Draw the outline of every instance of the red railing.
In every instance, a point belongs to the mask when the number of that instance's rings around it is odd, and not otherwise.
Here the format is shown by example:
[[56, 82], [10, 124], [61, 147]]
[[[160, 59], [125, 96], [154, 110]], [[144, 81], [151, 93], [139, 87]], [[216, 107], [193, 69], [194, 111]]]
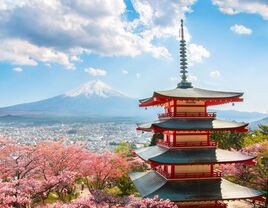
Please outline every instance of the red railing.
[[214, 112], [171, 112], [167, 113], [164, 113], [158, 114], [159, 119], [169, 118], [174, 117], [188, 117], [186, 118], [195, 117], [199, 117], [214, 118], [216, 117], [216, 113]]
[[210, 146], [214, 147], [217, 146], [217, 142], [213, 141], [189, 141], [173, 143], [174, 142], [168, 142], [161, 140], [159, 140], [158, 143], [160, 145], [170, 147], [191, 147], [206, 146]]
[[173, 177], [172, 175], [167, 172], [161, 169], [162, 168], [158, 168], [155, 170], [168, 179], [182, 179], [187, 178], [185, 179], [194, 178], [217, 178], [222, 176], [221, 171], [217, 170], [218, 171], [213, 171], [213, 173], [207, 173], [203, 172], [197, 173], [175, 173]]
[[175, 178], [200, 178], [215, 177], [221, 177], [221, 172], [219, 171], [215, 171], [211, 174], [212, 173], [203, 173], [205, 172], [197, 173], [176, 173], [174, 177]]

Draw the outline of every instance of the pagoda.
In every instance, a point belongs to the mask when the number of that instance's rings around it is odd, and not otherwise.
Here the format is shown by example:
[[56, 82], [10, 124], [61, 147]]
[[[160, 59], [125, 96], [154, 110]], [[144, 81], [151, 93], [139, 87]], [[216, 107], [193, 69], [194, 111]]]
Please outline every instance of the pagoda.
[[163, 91], [155, 91], [150, 98], [140, 100], [140, 107], [157, 106], [164, 106], [165, 112], [158, 115], [158, 120], [156, 121], [138, 124], [137, 130], [163, 134], [163, 140], [159, 140], [157, 145], [144, 148], [138, 150], [134, 153], [151, 166], [151, 170], [146, 172], [133, 172], [128, 174], [142, 197], [147, 197], [152, 198], [157, 195], [161, 199], [168, 199], [176, 203], [181, 207], [228, 207], [224, 202], [227, 200], [237, 200], [242, 199], [261, 200], [264, 193], [260, 191], [238, 185], [223, 179], [219, 167], [222, 164], [226, 164], [241, 163], [250, 165], [254, 163], [255, 156], [245, 155], [239, 152], [233, 152], [217, 148], [217, 142], [211, 140], [211, 133], [216, 132], [246, 132], [248, 123], [225, 121], [216, 119], [216, 114], [207, 111], [207, 107], [221, 104], [239, 102], [243, 101], [242, 97], [243, 93], [237, 92], [228, 92], [207, 90], [193, 87], [191, 82], [187, 81], [187, 66], [186, 43], [184, 39], [183, 24], [183, 20], [181, 20], [180, 58], [181, 72], [181, 80], [175, 89]]

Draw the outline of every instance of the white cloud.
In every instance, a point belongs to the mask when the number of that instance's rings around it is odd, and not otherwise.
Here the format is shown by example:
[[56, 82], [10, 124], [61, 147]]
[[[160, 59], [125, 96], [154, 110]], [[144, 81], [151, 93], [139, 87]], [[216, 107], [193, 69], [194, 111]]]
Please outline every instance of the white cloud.
[[13, 71], [18, 72], [22, 72], [23, 70], [23, 69], [19, 67], [15, 67], [14, 69], [13, 67]]
[[196, 76], [189, 74], [187, 78], [189, 80], [187, 81], [194, 82], [198, 80], [197, 76]]
[[[67, 56], [68, 63], [59, 62], [69, 68], [75, 68], [71, 61], [80, 61], [79, 55], [82, 53], [93, 53], [98, 55], [111, 56], [129, 56], [134, 57], [145, 53], [150, 54], [156, 58], [170, 58], [171, 56], [166, 47], [160, 44], [155, 44], [158, 39], [173, 37], [178, 38], [179, 34], [179, 20], [184, 17], [186, 12], [191, 12], [191, 7], [197, 0], [163, 0], [159, 1], [143, 0], [133, 0], [132, 2], [135, 9], [139, 15], [135, 20], [129, 22], [126, 17], [127, 9], [124, 0], [78, 0], [74, 1], [68, 0], [64, 1], [60, 0], [41, 1], [35, 0], [16, 0], [12, 1], [8, 0], [0, 0], [0, 30], [2, 31], [0, 41], [2, 42], [1, 38], [13, 40], [19, 39], [25, 41], [38, 49], [46, 48], [54, 52], [61, 53]], [[29, 58], [26, 51], [22, 62], [15, 58], [16, 54], [9, 61], [14, 64], [27, 65], [36, 65], [39, 60]], [[186, 27], [185, 34], [187, 40], [191, 39]]]
[[172, 76], [174, 77], [170, 77], [170, 81], [175, 82], [179, 82], [180, 78], [179, 80], [179, 77]]
[[251, 29], [244, 26], [245, 25], [240, 25], [236, 24], [232, 26], [231, 25], [230, 30], [233, 31], [235, 33], [243, 35], [249, 35], [253, 32], [252, 31]]
[[[197, 0], [163, 0], [159, 1], [145, 0], [132, 0], [133, 5], [135, 9], [139, 14], [140, 18], [135, 20], [131, 25], [134, 28], [141, 27], [145, 28], [144, 29], [141, 34], [147, 40], [152, 40], [156, 38], [176, 37], [178, 40], [179, 36], [180, 19], [184, 17], [186, 12], [192, 12], [191, 7]], [[189, 40], [190, 36], [188, 33], [187, 28], [185, 28], [185, 35], [187, 40]]]
[[[190, 7], [196, 0], [186, 0], [176, 1], [164, 0], [157, 3], [149, 0], [133, 0], [134, 7], [140, 15], [136, 20], [130, 22], [125, 18], [126, 8], [124, 0], [79, 0], [73, 1], [69, 0], [63, 1], [58, 0], [50, 1], [42, 1], [14, 0], [11, 5], [9, 0], [1, 0], [0, 27], [2, 34], [6, 34], [6, 38], [21, 39], [39, 48], [48, 48], [69, 55], [71, 61], [79, 61], [77, 54], [70, 54], [71, 51], [77, 48], [84, 52], [108, 56], [136, 56], [144, 53], [148, 53], [157, 58], [169, 58], [170, 54], [164, 46], [153, 44], [153, 38], [178, 37], [179, 20], [187, 12], [191, 11]], [[20, 65], [27, 64], [36, 65], [35, 60], [24, 60]]]
[[6, 40], [2, 40], [0, 50], [0, 60], [3, 61], [7, 61], [17, 65], [25, 65], [34, 66], [38, 65], [38, 62], [49, 63], [49, 62], [63, 65], [68, 69], [74, 69], [74, 65], [69, 61], [69, 57], [65, 53], [57, 51], [53, 49], [46, 47], [39, 47], [24, 40], [16, 39], [4, 39]]
[[232, 15], [237, 14], [242, 12], [261, 15], [264, 19], [268, 20], [268, 1], [266, 0], [212, 0], [213, 4], [217, 5], [219, 7], [220, 11], [226, 14]]
[[79, 56], [75, 55], [73, 55], [73, 57], [72, 55], [70, 59], [72, 60], [70, 61], [83, 62], [83, 60], [81, 60]]
[[210, 72], [210, 75], [209, 76], [214, 79], [216, 79], [220, 77], [221, 75], [219, 71], [217, 70], [215, 71]]
[[141, 74], [140, 73], [136, 73], [136, 78], [139, 79], [141, 78]]
[[[37, 65], [39, 61], [65, 65], [69, 69], [75, 69], [73, 62], [82, 61], [79, 56], [84, 53], [91, 53], [106, 56], [127, 56], [134, 57], [145, 53], [157, 58], [170, 58], [171, 56], [167, 48], [161, 44], [161, 40], [168, 38], [174, 38], [179, 39], [180, 18], [185, 18], [186, 13], [192, 12], [191, 7], [197, 0], [163, 0], [159, 1], [143, 0], [132, 0], [133, 6], [136, 11], [139, 15], [136, 19], [129, 21], [126, 17], [127, 9], [124, 0], [79, 0], [73, 1], [69, 0], [63, 1], [59, 0], [43, 1], [34, 0], [30, 1], [26, 0], [14, 0], [11, 5], [9, 0], [2, 0], [0, 6], [0, 30], [2, 31], [0, 41], [5, 36], [8, 41], [19, 40], [26, 42], [36, 49], [41, 57], [32, 58], [26, 49], [17, 56], [16, 51], [10, 50], [9, 58], [0, 56], [0, 60], [8, 61], [14, 64], [25, 65]], [[207, 53], [204, 55], [194, 55], [192, 61], [200, 62], [205, 57]], [[189, 43], [190, 35], [185, 26], [185, 38]], [[43, 57], [50, 53], [45, 61]], [[208, 52], [204, 47], [203, 52]]]
[[189, 60], [192, 64], [192, 62], [196, 62], [200, 63], [202, 62], [204, 58], [208, 58], [210, 57], [210, 53], [204, 46], [195, 44], [189, 44], [188, 48], [189, 56]]
[[93, 76], [106, 76], [107, 72], [106, 71], [102, 69], [98, 69], [90, 67], [91, 68], [86, 68], [83, 70], [87, 73], [88, 73]]
[[127, 70], [123, 70], [122, 73], [126, 75], [129, 73]]

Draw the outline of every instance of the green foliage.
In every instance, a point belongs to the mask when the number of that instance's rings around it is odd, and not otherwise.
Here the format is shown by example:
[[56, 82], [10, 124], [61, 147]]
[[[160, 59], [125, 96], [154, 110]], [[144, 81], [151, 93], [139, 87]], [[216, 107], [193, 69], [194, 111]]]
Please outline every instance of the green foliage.
[[134, 186], [134, 185], [126, 173], [125, 175], [119, 178], [116, 183], [116, 186], [120, 189], [121, 193], [116, 195], [120, 196], [131, 195], [135, 193], [136, 191], [135, 187]]
[[259, 125], [260, 131], [264, 134], [268, 134], [268, 126], [264, 125]]
[[105, 192], [114, 196], [121, 196], [122, 194], [122, 193], [119, 187], [118, 186], [114, 186], [110, 188], [107, 188], [104, 190]]
[[258, 130], [256, 131], [251, 131], [246, 134], [245, 133], [243, 144], [244, 148], [245, 147], [253, 145], [257, 143], [261, 143], [267, 141], [268, 141], [268, 134], [264, 134], [260, 131]]
[[263, 133], [267, 127], [268, 128], [267, 126], [260, 126], [262, 130], [251, 131], [247, 133], [231, 132], [224, 132], [212, 133], [211, 135], [211, 139], [218, 142], [218, 147], [222, 149], [232, 150], [231, 149], [239, 150], [245, 147], [253, 145], [257, 143], [261, 143], [267, 141], [268, 141], [268, 134]]
[[156, 145], [158, 140], [163, 140], [163, 134], [161, 133], [154, 133], [153, 137], [152, 138], [149, 146], [153, 146]]
[[68, 191], [67, 193], [63, 194], [64, 193], [54, 192], [54, 191], [49, 193], [47, 198], [44, 201], [45, 204], [49, 204], [54, 203], [59, 201], [59, 200], [63, 202], [69, 202], [74, 199], [76, 199], [79, 195], [78, 191], [77, 193], [73, 188], [70, 192]]
[[134, 148], [134, 145], [127, 142], [122, 142], [115, 148], [114, 152], [116, 153], [120, 153], [123, 154], [128, 157], [132, 155], [132, 152]]
[[239, 150], [243, 147], [244, 141], [244, 133], [234, 132], [219, 132], [215, 133], [212, 133], [211, 135], [211, 139], [215, 141], [217, 141], [218, 145], [219, 148], [224, 149], [230, 150], [232, 149]]

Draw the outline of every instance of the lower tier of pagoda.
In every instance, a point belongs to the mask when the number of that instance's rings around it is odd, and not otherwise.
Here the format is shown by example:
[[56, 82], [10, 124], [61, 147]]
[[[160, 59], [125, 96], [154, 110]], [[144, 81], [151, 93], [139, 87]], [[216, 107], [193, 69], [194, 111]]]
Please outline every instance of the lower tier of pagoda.
[[161, 199], [168, 199], [174, 202], [184, 202], [207, 201], [235, 200], [242, 199], [258, 199], [265, 194], [264, 192], [241, 186], [228, 181], [222, 178], [217, 178], [193, 180], [168, 180], [156, 171], [151, 171], [147, 172], [136, 172], [128, 173], [135, 186], [143, 198], [144, 197], [152, 198], [157, 196]]
[[167, 164], [172, 165], [183, 165], [204, 164], [220, 164], [237, 163], [254, 164], [255, 156], [247, 155], [243, 154], [239, 152], [234, 152], [220, 149], [212, 148], [181, 148], [183, 149], [175, 148], [170, 148], [157, 145], [155, 146], [148, 147], [136, 150], [135, 154], [143, 160], [149, 163], [153, 168], [159, 165], [163, 165]]

